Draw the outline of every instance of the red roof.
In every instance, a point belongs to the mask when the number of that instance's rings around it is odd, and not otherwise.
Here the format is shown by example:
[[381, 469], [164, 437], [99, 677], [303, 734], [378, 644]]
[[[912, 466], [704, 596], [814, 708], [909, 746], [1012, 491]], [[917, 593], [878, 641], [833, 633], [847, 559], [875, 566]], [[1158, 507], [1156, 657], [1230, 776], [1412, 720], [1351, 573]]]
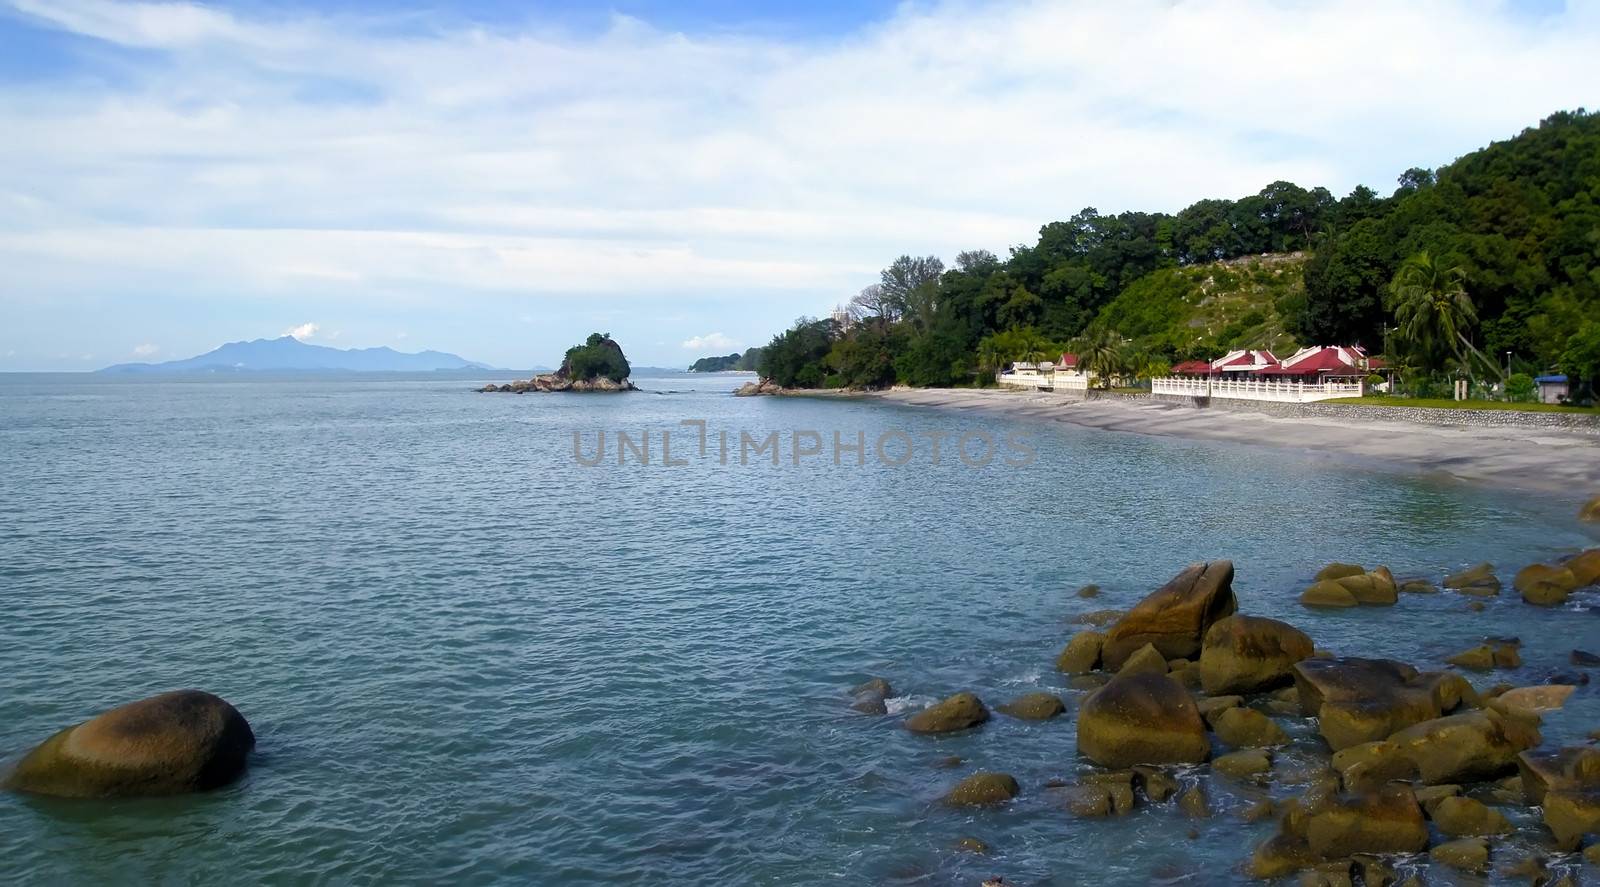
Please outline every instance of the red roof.
[[1171, 368], [1172, 373], [1180, 375], [1209, 375], [1212, 369], [1210, 362], [1202, 360], [1189, 360], [1178, 363]]
[[1075, 368], [1078, 362], [1078, 358], [1075, 354], [1063, 352], [1055, 365], [1058, 367]]
[[1217, 370], [1240, 371], [1260, 370], [1277, 364], [1278, 360], [1270, 351], [1262, 350], [1246, 350], [1237, 352], [1231, 352], [1210, 365]]

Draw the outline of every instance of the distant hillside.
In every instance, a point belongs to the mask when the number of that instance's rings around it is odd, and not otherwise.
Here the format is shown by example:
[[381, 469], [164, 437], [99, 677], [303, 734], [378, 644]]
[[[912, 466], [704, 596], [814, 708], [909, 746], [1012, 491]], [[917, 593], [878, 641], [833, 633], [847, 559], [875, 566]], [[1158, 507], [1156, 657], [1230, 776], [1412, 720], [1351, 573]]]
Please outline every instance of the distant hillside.
[[340, 349], [304, 343], [290, 336], [280, 338], [233, 342], [196, 357], [159, 363], [128, 363], [107, 367], [99, 372], [129, 374], [219, 372], [292, 371], [408, 372], [442, 370], [491, 369], [487, 365], [467, 360], [453, 354], [430, 350], [416, 353], [399, 352], [387, 347], [359, 349]]
[[1300, 346], [1286, 326], [1304, 304], [1306, 253], [1292, 252], [1238, 258], [1195, 265], [1159, 269], [1136, 279], [1100, 311], [1100, 321], [1131, 339], [1140, 349], [1178, 355], [1207, 355], [1237, 348], [1264, 348], [1286, 353]]
[[754, 371], [761, 349], [753, 348], [741, 354], [737, 352], [728, 355], [702, 358], [695, 361], [689, 368], [688, 372]]

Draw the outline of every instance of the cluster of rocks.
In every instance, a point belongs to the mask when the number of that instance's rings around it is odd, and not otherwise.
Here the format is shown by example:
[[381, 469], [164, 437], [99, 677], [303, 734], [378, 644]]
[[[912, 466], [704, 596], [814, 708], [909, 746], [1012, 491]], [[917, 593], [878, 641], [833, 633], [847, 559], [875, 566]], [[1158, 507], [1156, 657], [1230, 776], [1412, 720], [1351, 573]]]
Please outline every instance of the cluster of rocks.
[[620, 392], [638, 390], [629, 379], [624, 379], [619, 382], [603, 376], [590, 379], [574, 379], [563, 375], [559, 372], [540, 374], [528, 380], [520, 380], [505, 384], [487, 384], [478, 391], [485, 393], [507, 393], [594, 392]]
[[[1298, 873], [1305, 884], [1399, 884], [1391, 855], [1424, 853], [1439, 865], [1484, 873], [1495, 860], [1503, 873], [1553, 885], [1559, 876], [1538, 856], [1500, 860], [1502, 839], [1516, 831], [1503, 808], [1524, 808], [1518, 819], [1542, 818], [1542, 839], [1554, 852], [1576, 851], [1587, 836], [1600, 836], [1600, 747], [1542, 748], [1541, 715], [1564, 704], [1573, 685], [1500, 686], [1481, 692], [1457, 670], [1426, 671], [1392, 659], [1340, 656], [1317, 648], [1308, 634], [1282, 621], [1239, 613], [1229, 561], [1194, 564], [1128, 610], [1088, 613], [1055, 662], [1073, 688], [1086, 690], [1074, 720], [1082, 771], [1071, 781], [1051, 780], [1041, 788], [1070, 816], [1122, 816], [1142, 806], [1172, 804], [1184, 816], [1197, 819], [1216, 814], [1205, 773], [1254, 793], [1255, 801], [1238, 813], [1247, 821], [1276, 820], [1276, 830], [1240, 866], [1253, 877], [1270, 879]], [[1319, 573], [1301, 600], [1313, 606], [1393, 605], [1406, 586], [1385, 569], [1335, 563]], [[980, 728], [992, 718], [989, 708], [973, 693], [963, 691], [908, 717], [903, 726], [914, 733], [938, 735]], [[1025, 789], [1012, 774], [984, 771], [963, 778], [943, 801], [964, 808], [1006, 804]], [[1484, 672], [1522, 664], [1518, 638], [1487, 638], [1447, 660], [1455, 668]], [[1041, 691], [995, 707], [1013, 717], [1048, 721], [1067, 712], [1066, 701]], [[1567, 592], [1599, 580], [1599, 548], [1561, 563], [1558, 586]], [[1473, 595], [1499, 593], [1492, 567], [1482, 565], [1445, 578], [1444, 586]], [[1542, 603], [1531, 579], [1514, 584], [1531, 603]], [[1600, 658], [1574, 650], [1573, 664], [1600, 665]], [[1273, 786], [1296, 788], [1291, 797], [1272, 798]], [[1600, 843], [1584, 852], [1600, 864]]]
[[758, 381], [744, 383], [734, 391], [734, 395], [742, 397], [748, 396], [775, 395], [782, 394], [784, 389], [776, 383], [768, 379], [763, 378]]
[[[1299, 596], [1302, 605], [1313, 608], [1345, 608], [1361, 606], [1393, 606], [1402, 593], [1427, 594], [1439, 592], [1440, 586], [1425, 578], [1396, 579], [1387, 567], [1380, 566], [1370, 571], [1359, 565], [1335, 563], [1327, 566], [1314, 577], [1313, 583]], [[1512, 586], [1527, 604], [1550, 607], [1564, 605], [1573, 591], [1600, 584], [1600, 549], [1590, 549], [1553, 564], [1532, 564], [1520, 570], [1513, 579]], [[1492, 564], [1485, 562], [1468, 567], [1444, 577], [1441, 583], [1444, 589], [1477, 599], [1497, 597], [1504, 587]], [[1473, 609], [1482, 609], [1482, 603], [1474, 602]]]

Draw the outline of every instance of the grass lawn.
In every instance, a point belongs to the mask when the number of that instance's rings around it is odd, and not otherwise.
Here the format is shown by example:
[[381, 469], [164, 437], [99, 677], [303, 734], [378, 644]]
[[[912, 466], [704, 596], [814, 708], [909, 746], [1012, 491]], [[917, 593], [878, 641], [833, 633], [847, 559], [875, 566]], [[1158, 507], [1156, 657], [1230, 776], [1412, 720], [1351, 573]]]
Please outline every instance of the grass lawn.
[[1557, 412], [1587, 414], [1600, 414], [1600, 409], [1538, 403], [1518, 403], [1474, 400], [1458, 401], [1447, 399], [1430, 399], [1384, 396], [1340, 398], [1320, 402], [1325, 403], [1373, 406], [1390, 406], [1462, 410], [1503, 410], [1537, 412]]

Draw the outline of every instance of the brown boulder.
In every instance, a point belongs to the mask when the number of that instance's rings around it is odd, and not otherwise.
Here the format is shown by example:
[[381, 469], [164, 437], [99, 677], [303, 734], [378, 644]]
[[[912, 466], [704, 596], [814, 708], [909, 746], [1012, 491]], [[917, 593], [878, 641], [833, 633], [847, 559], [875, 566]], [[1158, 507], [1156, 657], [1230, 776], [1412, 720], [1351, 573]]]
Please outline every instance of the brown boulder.
[[1011, 800], [1018, 794], [1019, 786], [1016, 780], [1008, 774], [989, 772], [977, 772], [961, 780], [944, 799], [945, 803], [952, 806], [995, 806]]
[[1341, 859], [1359, 853], [1417, 853], [1427, 846], [1428, 831], [1423, 814], [1410, 788], [1399, 784], [1391, 784], [1373, 791], [1336, 794], [1324, 797], [1303, 810], [1286, 815], [1283, 827], [1288, 833], [1303, 837], [1313, 857], [1322, 860]]
[[851, 705], [852, 709], [865, 714], [882, 715], [887, 713], [886, 699], [892, 695], [892, 688], [888, 681], [879, 677], [875, 677], [853, 688], [851, 693], [854, 698]]
[[1287, 745], [1290, 739], [1281, 727], [1259, 711], [1240, 707], [1231, 707], [1218, 712], [1211, 720], [1214, 732], [1224, 744], [1237, 748], [1255, 748]]
[[1445, 577], [1443, 584], [1445, 588], [1465, 594], [1477, 596], [1497, 596], [1503, 585], [1494, 573], [1492, 564], [1484, 562]]
[[1417, 724], [1395, 733], [1389, 739], [1415, 768], [1423, 784], [1463, 783], [1495, 778], [1516, 771], [1519, 753], [1538, 744], [1541, 740], [1538, 730], [1528, 722], [1490, 709], [1447, 716]]
[[1518, 754], [1517, 765], [1527, 803], [1540, 806], [1549, 791], [1556, 790], [1600, 789], [1600, 749], [1586, 746], [1573, 746], [1557, 749], [1529, 749]]
[[1258, 776], [1271, 771], [1271, 755], [1261, 748], [1249, 748], [1219, 756], [1212, 763], [1213, 768], [1218, 772], [1237, 778]]
[[1078, 751], [1102, 767], [1123, 768], [1138, 764], [1200, 763], [1209, 759], [1210, 747], [1204, 724], [1192, 699], [1183, 687], [1164, 675], [1143, 673], [1117, 676], [1082, 702], [1077, 723]]
[[1060, 697], [1048, 692], [1036, 692], [1026, 694], [1014, 700], [996, 707], [997, 710], [1012, 717], [1024, 720], [1047, 720], [1058, 716], [1065, 712], [1065, 706]]
[[1542, 606], [1558, 606], [1565, 603], [1571, 591], [1579, 587], [1577, 578], [1569, 567], [1532, 564], [1519, 571], [1514, 578], [1513, 585], [1527, 603]]
[[989, 719], [990, 713], [977, 696], [969, 692], [963, 692], [952, 696], [909, 717], [903, 725], [911, 732], [923, 734], [939, 734], [958, 731], [978, 726]]
[[1335, 751], [1365, 742], [1383, 739], [1399, 729], [1438, 717], [1444, 709], [1437, 680], [1405, 664], [1389, 660], [1354, 658], [1307, 659], [1293, 666], [1303, 714], [1317, 718], [1319, 731]]
[[1578, 520], [1586, 522], [1600, 522], [1600, 496], [1596, 496], [1579, 509]]
[[1542, 805], [1544, 822], [1553, 834], [1558, 848], [1569, 852], [1577, 849], [1585, 835], [1591, 835], [1600, 830], [1600, 791], [1580, 789], [1550, 790], [1544, 797]]
[[1086, 674], [1099, 667], [1105, 635], [1097, 631], [1082, 631], [1073, 636], [1057, 659], [1056, 666], [1059, 671], [1068, 674]]
[[1157, 650], [1153, 644], [1147, 644], [1126, 658], [1117, 672], [1120, 675], [1126, 674], [1149, 673], [1164, 675], [1168, 673], [1169, 667], [1167, 659]]
[[1465, 838], [1437, 845], [1430, 850], [1430, 858], [1434, 861], [1447, 866], [1466, 871], [1480, 872], [1487, 868], [1489, 857], [1487, 842], [1480, 838]]
[[1200, 652], [1202, 639], [1213, 623], [1233, 613], [1237, 605], [1231, 587], [1234, 570], [1230, 561], [1214, 561], [1190, 566], [1168, 583], [1139, 602], [1109, 630], [1102, 653], [1107, 669], [1119, 669], [1127, 658], [1146, 644], [1153, 644], [1165, 659], [1193, 657]]
[[1314, 581], [1333, 580], [1338, 580], [1346, 577], [1363, 575], [1368, 571], [1361, 565], [1334, 562], [1327, 565], [1315, 574]]
[[1207, 694], [1216, 695], [1261, 692], [1293, 683], [1293, 665], [1312, 656], [1314, 645], [1307, 635], [1287, 623], [1262, 617], [1233, 615], [1214, 623], [1204, 637], [1199, 660], [1201, 683]]
[[1476, 800], [1459, 796], [1451, 796], [1441, 800], [1431, 809], [1430, 817], [1443, 833], [1457, 837], [1499, 835], [1508, 834], [1513, 831], [1512, 825], [1504, 815]]
[[1497, 695], [1496, 700], [1500, 706], [1518, 712], [1535, 715], [1562, 708], [1566, 700], [1576, 689], [1575, 685], [1561, 684], [1514, 688]]
[[26, 755], [4, 781], [4, 788], [59, 797], [124, 797], [180, 794], [216, 788], [235, 780], [244, 770], [256, 740], [248, 723], [234, 707], [217, 696], [197, 690], [177, 690], [123, 705], [55, 734]]
[[1341, 783], [1346, 790], [1367, 790], [1374, 789], [1390, 781], [1409, 779], [1413, 774], [1413, 767], [1393, 743], [1385, 741], [1374, 741], [1352, 746], [1333, 753], [1331, 765], [1339, 774]]
[[1359, 602], [1351, 591], [1339, 582], [1332, 580], [1324, 580], [1315, 583], [1304, 591], [1299, 600], [1303, 606], [1318, 608], [1349, 608], [1358, 606]]
[[1600, 584], [1600, 548], [1593, 548], [1574, 556], [1563, 563], [1564, 567], [1573, 574], [1578, 588]]

